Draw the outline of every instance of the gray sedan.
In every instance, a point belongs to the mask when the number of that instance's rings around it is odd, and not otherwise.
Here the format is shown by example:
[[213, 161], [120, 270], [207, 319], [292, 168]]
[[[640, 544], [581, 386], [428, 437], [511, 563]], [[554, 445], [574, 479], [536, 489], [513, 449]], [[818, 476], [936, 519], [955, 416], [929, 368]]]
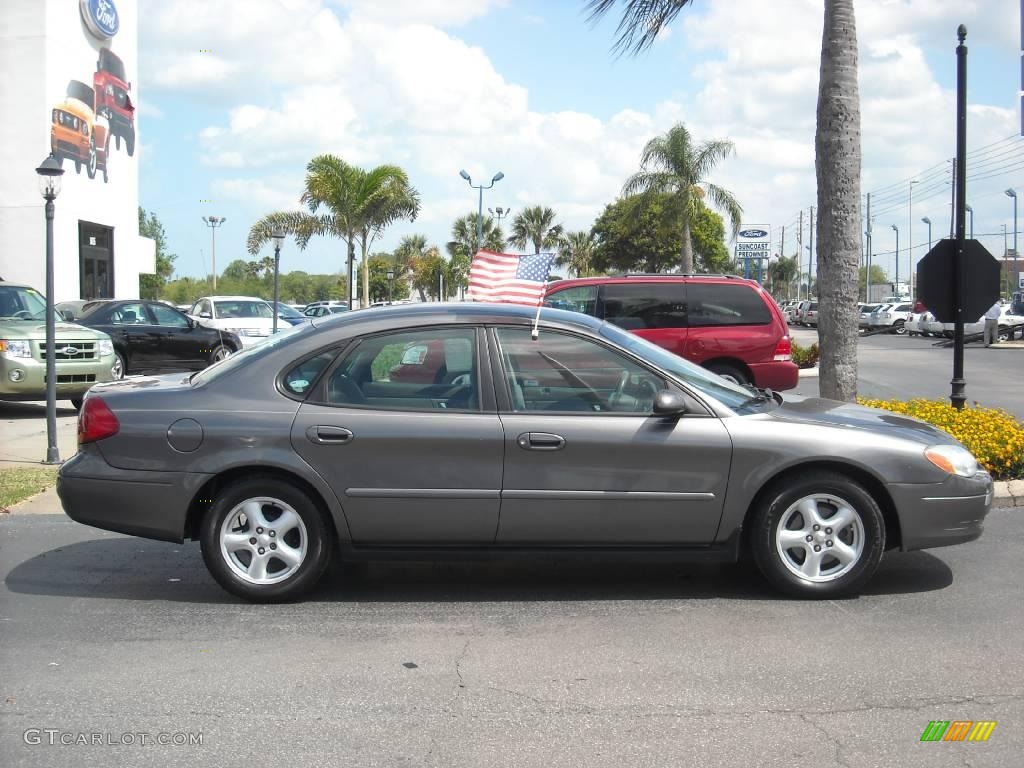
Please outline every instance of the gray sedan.
[[970, 453], [945, 433], [911, 418], [845, 403], [742, 388], [616, 327], [581, 314], [545, 309], [535, 330], [533, 309], [512, 306], [443, 304], [394, 307], [321, 319], [289, 330], [195, 374], [139, 378], [93, 387], [80, 412], [80, 452], [61, 468], [57, 490], [72, 519], [105, 529], [174, 542], [198, 538], [208, 570], [227, 591], [256, 602], [294, 599], [317, 583], [333, 555], [351, 558], [582, 555], [734, 561], [747, 552], [773, 586], [797, 596], [828, 597], [856, 592], [872, 577], [886, 548], [910, 550], [968, 542], [978, 537], [991, 504], [992, 482]]

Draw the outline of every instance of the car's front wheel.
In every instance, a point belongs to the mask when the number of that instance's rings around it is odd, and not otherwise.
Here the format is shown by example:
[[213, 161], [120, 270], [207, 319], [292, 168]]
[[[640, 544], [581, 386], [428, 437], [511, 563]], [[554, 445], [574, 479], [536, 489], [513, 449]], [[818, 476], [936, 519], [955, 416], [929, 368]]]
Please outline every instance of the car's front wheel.
[[226, 358], [232, 353], [232, 350], [225, 345], [221, 344], [216, 346], [211, 352], [209, 358], [210, 365], [217, 363]]
[[304, 492], [290, 483], [272, 477], [256, 477], [228, 485], [218, 494], [203, 520], [200, 539], [204, 560], [210, 573], [224, 589], [235, 595], [254, 602], [280, 602], [296, 599], [313, 587], [322, 576], [330, 560], [333, 540], [329, 525], [312, 499]]
[[878, 568], [885, 545], [885, 523], [878, 504], [863, 486], [843, 475], [826, 471], [813, 471], [799, 479], [777, 485], [766, 494], [755, 513], [750, 543], [755, 561], [763, 574], [776, 588], [799, 597], [827, 598], [858, 592]]

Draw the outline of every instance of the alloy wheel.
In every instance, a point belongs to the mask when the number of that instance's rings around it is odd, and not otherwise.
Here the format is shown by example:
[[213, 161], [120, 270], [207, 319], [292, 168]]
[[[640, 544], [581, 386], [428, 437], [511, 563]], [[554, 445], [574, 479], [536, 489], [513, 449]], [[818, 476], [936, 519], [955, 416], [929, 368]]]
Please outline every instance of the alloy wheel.
[[296, 511], [284, 501], [270, 497], [254, 497], [242, 501], [229, 512], [220, 528], [219, 535], [220, 553], [229, 569], [242, 581], [256, 585], [266, 585], [279, 583], [294, 575], [305, 559], [309, 542], [306, 526]]
[[829, 494], [814, 494], [802, 498], [790, 505], [781, 517], [775, 533], [776, 548], [785, 568], [802, 580], [815, 583], [829, 582], [841, 578], [855, 567], [863, 555], [865, 544], [865, 533], [863, 521], [854, 506], [842, 498]]

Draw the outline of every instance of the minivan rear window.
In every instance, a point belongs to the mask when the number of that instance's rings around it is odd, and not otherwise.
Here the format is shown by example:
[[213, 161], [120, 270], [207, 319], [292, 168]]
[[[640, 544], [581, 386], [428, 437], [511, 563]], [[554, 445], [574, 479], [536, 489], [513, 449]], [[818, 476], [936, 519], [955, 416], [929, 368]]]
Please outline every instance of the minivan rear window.
[[694, 286], [679, 282], [638, 282], [609, 284], [603, 287], [604, 320], [628, 331], [663, 328], [685, 328], [687, 324], [687, 296]]
[[772, 316], [768, 307], [761, 295], [748, 286], [740, 284], [706, 283], [694, 281], [687, 284], [687, 302], [690, 327], [745, 325], [765, 325], [771, 322]]

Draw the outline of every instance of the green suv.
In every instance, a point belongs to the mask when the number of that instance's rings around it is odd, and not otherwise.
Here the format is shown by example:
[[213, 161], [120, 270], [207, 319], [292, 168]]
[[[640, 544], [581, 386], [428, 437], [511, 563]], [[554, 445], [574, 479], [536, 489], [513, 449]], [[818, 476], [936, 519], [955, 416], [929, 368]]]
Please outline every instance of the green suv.
[[[46, 397], [46, 349], [45, 298], [31, 287], [0, 281], [0, 400], [40, 400]], [[57, 399], [69, 399], [78, 408], [86, 392], [95, 383], [113, 380], [112, 370], [115, 360], [113, 345], [107, 334], [70, 323], [57, 322], [55, 329]]]

